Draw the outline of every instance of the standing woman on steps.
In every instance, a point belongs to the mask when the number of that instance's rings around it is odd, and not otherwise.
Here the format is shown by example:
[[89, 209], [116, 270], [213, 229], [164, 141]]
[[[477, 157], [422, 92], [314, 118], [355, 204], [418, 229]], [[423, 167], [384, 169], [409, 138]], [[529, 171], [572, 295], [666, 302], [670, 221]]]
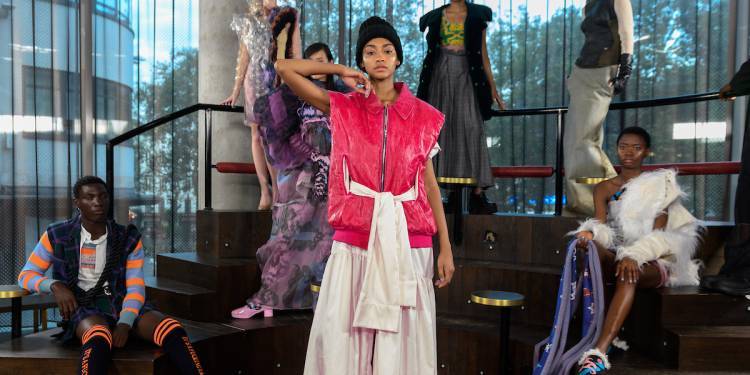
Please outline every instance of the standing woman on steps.
[[497, 91], [486, 46], [486, 28], [492, 17], [491, 9], [485, 6], [468, 3], [464, 0], [452, 0], [448, 4], [429, 12], [420, 19], [419, 26], [422, 32], [429, 28], [426, 38], [428, 50], [423, 64], [417, 96], [426, 101], [445, 114], [445, 125], [438, 140], [444, 152], [433, 159], [437, 178], [446, 177], [471, 178], [477, 182], [470, 200], [469, 209], [471, 213], [495, 213], [495, 207], [487, 202], [482, 190], [494, 185], [494, 180], [490, 168], [487, 144], [483, 127], [485, 121], [491, 118], [493, 101], [503, 111], [506, 106]]
[[[437, 261], [438, 280], [434, 282], [437, 287], [447, 287], [455, 270], [438, 186], [430, 159], [440, 150], [437, 141], [444, 115], [428, 104], [414, 97], [404, 83], [394, 82], [395, 71], [404, 59], [400, 38], [390, 23], [378, 17], [370, 17], [360, 25], [356, 47], [357, 70], [339, 65], [303, 60], [284, 60], [277, 63], [278, 71], [290, 88], [304, 100], [330, 116], [332, 139], [330, 172], [328, 221], [335, 231], [331, 254], [326, 266], [309, 338], [304, 375], [347, 374], [429, 375], [437, 373], [435, 303], [433, 284], [434, 261], [431, 238], [438, 233], [440, 252]], [[319, 74], [337, 74], [357, 92], [343, 94], [324, 90], [306, 79]]]
[[[311, 281], [321, 281], [325, 263], [329, 256], [333, 239], [333, 230], [327, 222], [328, 202], [328, 172], [330, 164], [331, 139], [330, 120], [328, 116], [308, 103], [303, 102], [284, 84], [265, 97], [259, 98], [255, 105], [257, 118], [260, 124], [272, 165], [277, 171], [277, 181], [278, 195], [272, 211], [272, 227], [270, 239], [257, 251], [256, 257], [261, 268], [261, 287], [244, 305], [232, 311], [232, 317], [240, 319], [246, 319], [263, 312], [265, 317], [271, 315], [273, 310], [307, 309], [312, 307]], [[305, 50], [304, 58], [324, 63], [333, 63], [333, 57], [328, 46], [322, 43], [314, 43]], [[321, 88], [339, 92], [350, 91], [331, 74], [311, 76], [311, 81]]]
[[232, 92], [221, 104], [233, 106], [237, 103], [241, 90], [244, 90], [245, 104], [245, 124], [251, 128], [252, 136], [251, 151], [259, 182], [261, 195], [258, 210], [267, 210], [271, 208], [276, 192], [275, 170], [268, 163], [258, 122], [254, 113], [255, 100], [279, 85], [279, 81], [272, 64], [279, 59], [301, 57], [301, 40], [296, 10], [289, 7], [277, 7], [277, 0], [248, 0], [248, 14], [235, 15], [230, 27], [238, 34], [239, 44], [235, 81]]

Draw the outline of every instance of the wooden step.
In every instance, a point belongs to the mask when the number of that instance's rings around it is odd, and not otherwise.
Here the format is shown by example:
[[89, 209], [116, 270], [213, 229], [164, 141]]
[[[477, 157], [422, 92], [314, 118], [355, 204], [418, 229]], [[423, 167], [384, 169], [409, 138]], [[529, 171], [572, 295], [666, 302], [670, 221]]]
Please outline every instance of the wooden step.
[[244, 304], [247, 298], [257, 291], [260, 287], [260, 273], [256, 259], [238, 258], [219, 258], [192, 252], [190, 253], [163, 253], [158, 255], [157, 262], [157, 277], [169, 279], [206, 288], [217, 291], [232, 291], [228, 293], [217, 293], [218, 308], [222, 316], [228, 317], [231, 310]]
[[674, 360], [665, 344], [668, 340], [666, 329], [671, 326], [689, 325], [708, 326], [750, 326], [750, 301], [740, 297], [733, 297], [720, 294], [701, 291], [698, 287], [681, 287], [644, 290], [637, 291], [633, 306], [623, 329], [623, 336], [634, 349], [646, 354], [656, 360], [674, 364]]
[[[24, 336], [7, 342], [0, 343], [0, 373], [5, 374], [75, 374], [78, 366], [80, 347], [63, 345], [50, 336], [62, 331], [58, 328]], [[116, 353], [110, 370], [110, 374], [154, 374], [154, 361], [161, 356], [161, 352], [143, 342], [135, 341], [128, 344], [128, 350]]]
[[[244, 337], [245, 333], [241, 330], [222, 323], [210, 322], [200, 322], [181, 319], [181, 323], [185, 328], [193, 344], [200, 357], [201, 362], [207, 374], [238, 374], [247, 371], [244, 360], [244, 354], [247, 349], [244, 344]], [[168, 362], [159, 362], [157, 368], [156, 374], [170, 374], [175, 371], [171, 368], [167, 369]]]
[[145, 277], [147, 299], [154, 304], [156, 309], [170, 315], [187, 319], [205, 322], [223, 320], [216, 301], [217, 297], [217, 293], [212, 290], [198, 286], [177, 281], [161, 277]]
[[442, 289], [436, 289], [436, 301], [438, 313], [442, 313], [461, 316], [494, 319], [498, 314], [496, 310], [485, 306], [470, 303], [470, 295], [473, 291], [490, 289], [516, 292], [525, 295], [525, 305], [517, 310], [517, 322], [525, 324], [550, 325], [553, 320], [560, 274], [560, 270], [556, 267], [538, 266], [528, 266], [497, 262], [464, 260], [456, 259], [455, 263], [456, 269], [451, 285]]
[[244, 366], [250, 374], [264, 374], [297, 375], [303, 372], [312, 317], [312, 311], [283, 311], [276, 312], [273, 318], [256, 318], [240, 320], [230, 320], [226, 325], [244, 331], [243, 356]]
[[[541, 215], [518, 215], [499, 214], [495, 215], [466, 215], [463, 219], [463, 242], [452, 250], [456, 259], [465, 259], [494, 261], [507, 263], [543, 265], [559, 267], [564, 263], [566, 246], [571, 237], [566, 234], [576, 229], [579, 224], [576, 218]], [[702, 237], [697, 257], [705, 262], [722, 246], [732, 226], [729, 222], [706, 222], [707, 231]], [[494, 232], [496, 240], [492, 247], [485, 239], [485, 234], [489, 231]]]
[[[497, 374], [501, 352], [499, 334], [499, 324], [497, 320], [489, 320], [481, 318], [469, 318], [455, 315], [439, 314], [437, 318], [438, 375], [463, 374]], [[549, 334], [548, 329], [536, 326], [516, 324], [515, 315], [511, 319], [510, 342], [510, 351], [509, 355], [513, 374], [531, 374], [534, 346]]]
[[267, 241], [270, 235], [271, 225], [271, 216], [270, 211], [208, 210], [199, 210], [197, 214], [197, 252], [203, 255], [207, 255], [219, 258], [254, 258], [257, 249]]
[[[71, 374], [76, 373], [79, 359], [80, 345], [63, 345], [51, 336], [61, 332], [60, 327], [37, 333], [28, 335], [9, 341], [0, 343], [0, 374]], [[195, 348], [207, 373], [235, 373], [232, 368], [242, 368], [233, 363], [232, 356], [215, 357], [218, 352], [214, 349], [219, 346], [224, 351], [230, 351], [241, 342], [243, 332], [238, 329], [215, 323], [202, 323], [180, 320]], [[124, 349], [114, 351], [109, 374], [174, 374], [174, 366], [158, 347], [148, 342], [135, 338], [131, 338]]]
[[[519, 264], [531, 264], [553, 266], [560, 266], [564, 261], [565, 234], [576, 228], [578, 224], [574, 218], [537, 215], [466, 215], [464, 219], [463, 227], [464, 235], [463, 243], [453, 251], [455, 258], [492, 261]], [[485, 239], [485, 235], [488, 231], [495, 232], [495, 243], [491, 246]]]
[[675, 325], [725, 325], [750, 325], [750, 301], [743, 297], [730, 296], [718, 293], [705, 291], [696, 286], [694, 287], [664, 288], [653, 291], [661, 298], [661, 314], [662, 324], [666, 326]]
[[679, 371], [750, 371], [750, 363], [748, 363], [748, 348], [750, 348], [750, 326], [677, 326], [666, 329], [667, 356], [670, 365], [675, 365]]

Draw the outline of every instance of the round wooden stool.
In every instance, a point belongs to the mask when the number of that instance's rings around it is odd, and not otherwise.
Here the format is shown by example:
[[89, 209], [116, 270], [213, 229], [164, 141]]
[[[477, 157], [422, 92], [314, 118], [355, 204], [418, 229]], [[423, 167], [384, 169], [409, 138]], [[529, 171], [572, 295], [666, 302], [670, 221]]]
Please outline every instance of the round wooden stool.
[[500, 361], [498, 369], [500, 374], [511, 374], [511, 368], [509, 358], [509, 340], [510, 318], [511, 308], [523, 305], [524, 301], [524, 296], [518, 293], [501, 291], [486, 290], [476, 291], [471, 293], [471, 302], [478, 304], [500, 308], [500, 322], [499, 329], [501, 352]]
[[477, 183], [476, 179], [472, 178], [450, 177], [438, 177], [437, 182], [442, 185], [444, 185], [456, 194], [455, 198], [452, 203], [453, 219], [452, 238], [455, 245], [461, 244], [462, 240], [462, 223], [464, 212], [465, 188], [475, 186]]
[[21, 336], [21, 323], [22, 301], [22, 297], [31, 294], [28, 290], [22, 288], [17, 285], [0, 285], [0, 299], [11, 299], [11, 337], [16, 338]]

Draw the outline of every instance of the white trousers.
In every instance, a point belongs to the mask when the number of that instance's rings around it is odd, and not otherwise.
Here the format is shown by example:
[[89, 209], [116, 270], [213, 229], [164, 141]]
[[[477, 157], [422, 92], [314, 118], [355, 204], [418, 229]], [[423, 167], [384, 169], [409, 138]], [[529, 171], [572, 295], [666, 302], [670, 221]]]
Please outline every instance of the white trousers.
[[409, 249], [417, 283], [416, 307], [403, 307], [397, 333], [370, 329], [353, 327], [354, 317], [364, 278], [368, 254], [366, 250], [339, 242], [334, 242], [324, 275], [312, 325], [307, 351], [304, 374], [309, 375], [404, 375], [437, 374], [435, 299], [433, 284], [433, 257], [431, 248]]
[[613, 94], [613, 88], [609, 86], [609, 80], [615, 75], [617, 66], [598, 68], [585, 69], [574, 66], [570, 75], [566, 82], [570, 97], [569, 108], [566, 119], [564, 133], [564, 163], [567, 201], [566, 208], [568, 214], [575, 214], [590, 217], [594, 215], [593, 189], [594, 185], [578, 184], [575, 178], [584, 177], [600, 177], [613, 178], [616, 173], [609, 159], [602, 149], [603, 139], [603, 126]]

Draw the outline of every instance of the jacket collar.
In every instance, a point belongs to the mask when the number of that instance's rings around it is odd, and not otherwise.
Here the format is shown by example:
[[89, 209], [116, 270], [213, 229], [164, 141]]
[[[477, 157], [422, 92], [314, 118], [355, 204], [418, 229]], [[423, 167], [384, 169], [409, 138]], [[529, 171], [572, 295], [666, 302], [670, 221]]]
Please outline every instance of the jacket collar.
[[[411, 117], [416, 101], [416, 99], [407, 86], [402, 82], [398, 82], [394, 84], [396, 90], [399, 94], [395, 102], [388, 107], [396, 112], [402, 120], [406, 120]], [[378, 114], [383, 111], [384, 106], [373, 92], [366, 98], [363, 97], [365, 101], [365, 105], [368, 111], [373, 114]]]
[[[442, 19], [443, 14], [444, 10], [451, 4], [445, 4], [429, 12], [423, 16], [420, 20], [419, 25], [420, 31], [424, 32], [427, 27], [435, 28], [435, 30], [439, 30], [439, 26]], [[476, 4], [471, 3], [467, 2], [467, 13], [464, 25], [468, 24], [470, 19], [475, 16]]]
[[[63, 231], [60, 235], [59, 240], [63, 242], [72, 244], [80, 247], [81, 236], [81, 232], [82, 226], [80, 214], [77, 214], [67, 222], [67, 229]], [[108, 239], [113, 235], [114, 225], [114, 220], [107, 220], [106, 229], [106, 235]]]

